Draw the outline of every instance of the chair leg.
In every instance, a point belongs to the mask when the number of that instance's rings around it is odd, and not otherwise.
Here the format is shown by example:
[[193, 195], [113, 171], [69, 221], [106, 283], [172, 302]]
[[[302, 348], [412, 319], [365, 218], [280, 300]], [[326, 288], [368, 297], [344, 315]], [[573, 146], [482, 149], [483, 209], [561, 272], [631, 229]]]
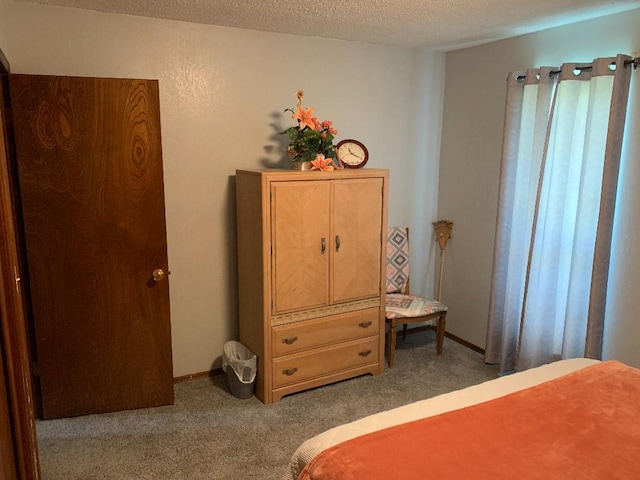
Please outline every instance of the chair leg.
[[396, 325], [393, 321], [389, 323], [390, 327], [389, 332], [389, 368], [393, 367], [394, 362], [395, 358], [396, 338], [397, 333], [396, 330]]
[[403, 341], [407, 339], [406, 338], [408, 328], [408, 324], [404, 323], [406, 324], [403, 324], [403, 333], [402, 337]]
[[437, 321], [437, 328], [436, 332], [437, 342], [437, 354], [438, 356], [442, 354], [443, 348], [444, 337], [446, 324], [446, 314], [439, 317]]

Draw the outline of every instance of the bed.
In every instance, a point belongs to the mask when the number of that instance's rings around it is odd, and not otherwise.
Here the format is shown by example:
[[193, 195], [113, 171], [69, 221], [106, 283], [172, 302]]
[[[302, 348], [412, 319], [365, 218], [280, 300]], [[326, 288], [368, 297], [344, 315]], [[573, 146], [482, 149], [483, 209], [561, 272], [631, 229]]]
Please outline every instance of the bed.
[[376, 479], [464, 479], [503, 478], [606, 479], [640, 478], [640, 370], [612, 361], [603, 362], [587, 359], [572, 359], [560, 361], [383, 412], [331, 429], [304, 442], [293, 455], [283, 480]]

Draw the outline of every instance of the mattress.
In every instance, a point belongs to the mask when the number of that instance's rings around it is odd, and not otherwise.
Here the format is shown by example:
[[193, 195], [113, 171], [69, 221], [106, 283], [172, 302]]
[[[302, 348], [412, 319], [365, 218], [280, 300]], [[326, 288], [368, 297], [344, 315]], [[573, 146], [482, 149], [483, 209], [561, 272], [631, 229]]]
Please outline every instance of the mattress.
[[588, 359], [570, 359], [556, 362], [515, 374], [502, 377], [460, 390], [452, 392], [365, 417], [359, 420], [330, 429], [306, 441], [294, 452], [282, 480], [296, 480], [303, 469], [313, 458], [325, 449], [359, 436], [389, 427], [436, 415], [487, 401], [533, 386], [594, 364], [599, 361]]

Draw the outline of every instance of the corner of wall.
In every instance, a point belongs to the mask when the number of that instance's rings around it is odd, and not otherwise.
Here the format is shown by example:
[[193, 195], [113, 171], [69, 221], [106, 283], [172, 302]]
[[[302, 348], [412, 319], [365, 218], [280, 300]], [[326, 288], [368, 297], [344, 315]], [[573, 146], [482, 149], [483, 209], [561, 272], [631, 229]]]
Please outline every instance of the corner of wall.
[[410, 216], [408, 220], [412, 230], [412, 248], [411, 267], [414, 274], [412, 278], [412, 291], [433, 298], [435, 291], [435, 262], [436, 252], [431, 223], [437, 220], [440, 147], [444, 98], [444, 87], [446, 54], [425, 49], [418, 49], [415, 54], [414, 71], [411, 96], [413, 100], [411, 106], [413, 119], [411, 136], [413, 143], [410, 150], [411, 154], [407, 186], [411, 189], [411, 203], [409, 207]]

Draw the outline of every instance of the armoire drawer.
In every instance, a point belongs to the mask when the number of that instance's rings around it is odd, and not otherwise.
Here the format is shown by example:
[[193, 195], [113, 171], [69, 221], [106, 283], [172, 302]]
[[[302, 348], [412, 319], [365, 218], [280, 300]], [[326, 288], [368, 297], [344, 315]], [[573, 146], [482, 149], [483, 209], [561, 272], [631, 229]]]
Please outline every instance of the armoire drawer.
[[379, 338], [375, 336], [338, 345], [314, 350], [310, 352], [291, 355], [273, 360], [273, 388], [276, 388], [296, 383], [359, 366], [377, 362], [378, 356]]
[[379, 308], [370, 308], [368, 309], [325, 317], [272, 328], [272, 344], [273, 356], [279, 356], [310, 349], [343, 342], [349, 340], [377, 335], [379, 330]]

